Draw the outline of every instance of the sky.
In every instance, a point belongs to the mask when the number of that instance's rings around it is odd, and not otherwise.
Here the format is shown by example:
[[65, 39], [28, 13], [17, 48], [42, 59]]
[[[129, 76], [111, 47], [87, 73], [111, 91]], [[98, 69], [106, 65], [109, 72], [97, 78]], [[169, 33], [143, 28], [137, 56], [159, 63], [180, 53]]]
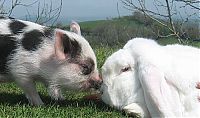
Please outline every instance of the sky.
[[82, 17], [86, 16], [93, 17], [114, 17], [118, 16], [117, 9], [117, 3], [119, 3], [119, 10], [121, 15], [126, 15], [131, 14], [131, 12], [123, 7], [118, 0], [67, 0], [62, 2], [64, 2], [63, 4], [67, 7], [63, 7], [63, 16], [65, 16], [65, 13], [70, 16], [78, 16]]
[[[62, 22], [66, 20], [66, 22], [68, 22], [72, 20], [75, 20], [79, 22], [81, 21], [96, 20], [101, 19], [105, 19], [117, 17], [120, 15], [121, 16], [131, 15], [133, 13], [129, 10], [125, 9], [123, 5], [120, 0], [63, 0], [63, 2], [61, 14], [58, 20], [62, 21]], [[38, 8], [38, 3], [37, 3], [28, 7], [20, 6], [16, 7], [13, 13], [12, 12], [12, 17], [19, 18], [24, 18], [27, 13], [33, 16], [36, 16]], [[44, 2], [50, 4], [50, 1], [52, 1], [54, 9], [60, 5], [60, 0], [39, 0], [40, 2], [40, 7], [43, 8], [44, 6]], [[180, 13], [181, 11], [182, 16], [185, 16], [194, 12], [195, 10], [190, 9], [186, 8], [182, 8], [184, 9], [179, 9]], [[147, 7], [152, 10], [157, 10], [153, 5], [153, 4], [152, 0], [146, 0]], [[4, 4], [5, 9], [9, 9], [11, 5], [12, 4], [10, 4], [12, 0], [6, 0], [5, 5]], [[21, 2], [27, 5], [31, 3], [34, 3], [35, 0], [21, 0]], [[159, 9], [159, 12], [165, 14], [165, 10], [161, 9]], [[119, 13], [118, 15], [117, 5], [118, 4]], [[157, 1], [165, 1], [163, 0], [154, 0]], [[180, 3], [179, 7], [181, 5]]]
[[[63, 4], [61, 14], [59, 20], [76, 20], [80, 21], [89, 20], [104, 19], [118, 17], [119, 15], [117, 9], [117, 3], [119, 7], [118, 7], [120, 15], [121, 16], [130, 15], [132, 12], [124, 8], [120, 1], [118, 0], [63, 0]], [[36, 15], [37, 13], [37, 9], [38, 3], [27, 8], [22, 6], [17, 6], [13, 13], [12, 17], [23, 18], [27, 13], [27, 9], [30, 15]], [[55, 8], [59, 6], [60, 4], [59, 0], [52, 0], [53, 6]], [[23, 3], [28, 4], [33, 3], [34, 0], [21, 0]], [[40, 6], [43, 7], [43, 1], [46, 1], [46, 3], [50, 3], [51, 0], [39, 0], [41, 1]], [[6, 0], [7, 2], [5, 5], [7, 9], [9, 5], [10, 7], [10, 2], [8, 2], [12, 0]]]

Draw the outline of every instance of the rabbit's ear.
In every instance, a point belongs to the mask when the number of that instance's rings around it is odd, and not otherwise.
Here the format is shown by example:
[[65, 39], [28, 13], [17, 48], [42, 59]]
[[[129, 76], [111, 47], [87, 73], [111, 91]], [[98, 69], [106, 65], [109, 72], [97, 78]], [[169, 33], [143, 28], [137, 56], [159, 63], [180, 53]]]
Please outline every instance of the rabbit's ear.
[[[176, 91], [172, 91], [173, 85], [168, 83], [165, 78], [163, 73], [157, 68], [153, 66], [149, 65], [150, 66], [145, 67], [140, 70], [138, 70], [138, 72], [140, 76], [140, 78], [139, 78], [143, 89], [146, 103], [150, 103], [152, 104], [147, 104], [147, 106], [152, 109], [149, 109], [149, 110], [151, 114], [164, 114], [168, 116], [171, 116], [173, 111], [173, 109], [177, 103], [175, 102], [177, 102], [174, 98], [173, 93]], [[170, 102], [165, 102], [168, 101]]]

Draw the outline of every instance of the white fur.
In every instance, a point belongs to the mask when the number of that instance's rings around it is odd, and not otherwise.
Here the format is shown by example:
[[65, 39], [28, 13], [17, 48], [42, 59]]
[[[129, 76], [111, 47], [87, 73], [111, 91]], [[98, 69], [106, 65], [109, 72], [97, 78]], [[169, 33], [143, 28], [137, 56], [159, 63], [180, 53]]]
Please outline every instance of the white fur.
[[[103, 92], [102, 96], [102, 100], [106, 103], [119, 109], [123, 109], [128, 112], [139, 113], [143, 117], [200, 117], [200, 104], [197, 98], [199, 91], [196, 87], [196, 83], [200, 81], [200, 49], [188, 46], [179, 45], [177, 44], [175, 45], [161, 46], [154, 41], [149, 39], [136, 38], [131, 40], [120, 50], [111, 55], [106, 61], [102, 68], [103, 83], [101, 88]], [[128, 71], [123, 71], [125, 67], [129, 67]]]
[[10, 20], [0, 20], [0, 33], [3, 34], [11, 34], [11, 32], [10, 32], [8, 24], [12, 21]]

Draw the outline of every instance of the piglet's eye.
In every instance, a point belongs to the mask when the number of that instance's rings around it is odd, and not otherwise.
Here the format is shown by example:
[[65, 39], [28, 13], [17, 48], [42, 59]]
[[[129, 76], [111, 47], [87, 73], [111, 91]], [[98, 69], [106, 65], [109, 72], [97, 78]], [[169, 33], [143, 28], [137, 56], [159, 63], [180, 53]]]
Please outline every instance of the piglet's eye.
[[121, 69], [121, 72], [125, 72], [130, 70], [132, 68], [130, 67], [123, 67], [125, 68]]
[[91, 71], [91, 67], [90, 69], [89, 66], [84, 64], [80, 66], [82, 66], [82, 72], [85, 76], [86, 75], [90, 74], [92, 70]]

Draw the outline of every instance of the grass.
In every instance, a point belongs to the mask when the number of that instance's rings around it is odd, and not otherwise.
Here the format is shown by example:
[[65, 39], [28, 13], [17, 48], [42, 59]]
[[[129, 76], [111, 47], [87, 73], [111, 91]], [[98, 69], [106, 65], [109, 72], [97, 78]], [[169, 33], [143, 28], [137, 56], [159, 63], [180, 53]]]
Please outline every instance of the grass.
[[51, 99], [47, 94], [46, 89], [40, 84], [36, 85], [39, 91], [42, 98], [46, 105], [44, 106], [34, 107], [29, 105], [26, 99], [21, 90], [17, 87], [15, 83], [10, 83], [8, 84], [1, 84], [0, 99], [0, 116], [4, 118], [4, 117], [11, 118], [29, 117], [39, 118], [43, 117], [48, 118], [58, 118], [56, 117], [63, 118], [108, 118], [112, 117], [117, 118], [126, 117], [126, 115], [124, 115], [120, 112], [109, 107], [100, 101], [91, 101], [83, 99], [83, 95], [88, 95], [88, 93], [81, 92], [79, 93], [71, 91], [69, 91], [64, 94], [66, 98], [66, 100], [57, 102], [52, 100]]
[[90, 30], [105, 23], [105, 22], [109, 22], [106, 20], [99, 20], [97, 21], [90, 21], [82, 22], [80, 23], [81, 27], [81, 28], [85, 30], [86, 29]]
[[124, 17], [120, 18], [116, 18], [108, 20], [104, 20], [92, 21], [81, 22], [80, 24], [82, 29], [86, 30], [85, 29], [91, 30], [95, 28], [108, 23], [111, 24], [125, 26], [140, 26], [141, 28], [141, 25], [145, 26], [144, 25], [130, 19], [127, 17]]

